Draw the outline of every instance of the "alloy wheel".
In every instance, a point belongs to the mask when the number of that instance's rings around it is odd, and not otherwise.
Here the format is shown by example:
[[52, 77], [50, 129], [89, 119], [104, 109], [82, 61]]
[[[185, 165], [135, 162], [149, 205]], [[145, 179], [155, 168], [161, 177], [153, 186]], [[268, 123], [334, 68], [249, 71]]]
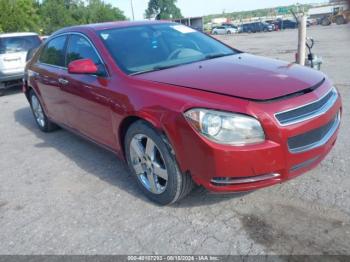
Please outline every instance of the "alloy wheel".
[[165, 163], [164, 159], [159, 149], [153, 140], [147, 136], [142, 134], [136, 134], [132, 139], [130, 145], [130, 156], [132, 165], [137, 177], [143, 186], [149, 191], [154, 194], [161, 194], [166, 190], [168, 182], [168, 172]]
[[38, 126], [44, 127], [45, 125], [45, 117], [43, 111], [43, 110], [40, 103], [38, 99], [35, 95], [32, 95], [31, 100], [32, 109], [37, 123], [40, 125]]

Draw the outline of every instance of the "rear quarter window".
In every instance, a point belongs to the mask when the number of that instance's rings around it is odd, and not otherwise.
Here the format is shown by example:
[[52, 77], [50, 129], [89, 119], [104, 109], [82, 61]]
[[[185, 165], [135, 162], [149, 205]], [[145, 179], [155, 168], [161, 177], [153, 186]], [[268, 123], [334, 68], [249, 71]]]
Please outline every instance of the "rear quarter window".
[[65, 36], [59, 36], [49, 41], [45, 46], [40, 56], [39, 61], [39, 62], [44, 63], [49, 65], [65, 67], [65, 56], [64, 51], [66, 43], [67, 37]]

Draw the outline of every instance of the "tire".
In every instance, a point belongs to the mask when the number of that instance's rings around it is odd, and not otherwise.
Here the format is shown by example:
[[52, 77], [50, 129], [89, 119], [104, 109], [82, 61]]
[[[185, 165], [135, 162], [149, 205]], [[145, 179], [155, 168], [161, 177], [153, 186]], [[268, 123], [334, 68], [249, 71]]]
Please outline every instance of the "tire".
[[227, 32], [227, 35], [231, 35], [232, 33], [229, 29]]
[[337, 25], [341, 25], [346, 23], [346, 21], [343, 16], [340, 16], [336, 17], [336, 23]]
[[[139, 120], [131, 125], [128, 129], [124, 141], [125, 155], [129, 168], [142, 192], [152, 201], [160, 205], [168, 205], [174, 203], [187, 195], [193, 188], [194, 184], [190, 174], [181, 174], [171, 148], [165, 137], [159, 134], [151, 125], [144, 121]], [[156, 174], [162, 174], [161, 176]], [[156, 170], [161, 170], [162, 172]]]
[[321, 21], [321, 25], [323, 26], [327, 26], [331, 25], [331, 22], [329, 18], [323, 18]]
[[59, 128], [58, 127], [58, 126], [48, 119], [37, 96], [33, 90], [30, 90], [29, 95], [29, 99], [32, 112], [36, 123], [41, 131], [46, 132], [51, 132]]

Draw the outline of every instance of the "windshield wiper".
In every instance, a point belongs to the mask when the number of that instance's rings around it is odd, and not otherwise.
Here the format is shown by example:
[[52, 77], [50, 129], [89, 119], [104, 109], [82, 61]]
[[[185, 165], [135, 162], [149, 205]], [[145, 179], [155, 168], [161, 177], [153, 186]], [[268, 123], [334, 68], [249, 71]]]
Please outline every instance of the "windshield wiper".
[[131, 76], [136, 75], [152, 72], [157, 71], [159, 71], [175, 67], [180, 66], [185, 64], [175, 64], [177, 65], [173, 65], [159, 66], [155, 66], [150, 69], [145, 70], [141, 71], [140, 71], [133, 73], [130, 74]]
[[205, 56], [205, 59], [212, 59], [219, 58], [221, 57], [234, 55], [234, 53], [212, 53], [214, 54], [209, 54]]
[[156, 66], [152, 69], [156, 71], [163, 70], [175, 67], [182, 65], [184, 64], [177, 64], [175, 65], [170, 65], [160, 66]]

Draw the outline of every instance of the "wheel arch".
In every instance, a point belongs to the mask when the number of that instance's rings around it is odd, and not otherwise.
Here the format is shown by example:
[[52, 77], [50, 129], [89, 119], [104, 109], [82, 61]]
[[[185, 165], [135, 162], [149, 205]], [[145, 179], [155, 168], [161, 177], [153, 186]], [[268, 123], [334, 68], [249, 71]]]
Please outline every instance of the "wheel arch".
[[28, 83], [25, 84], [24, 93], [28, 101], [29, 102], [30, 102], [30, 98], [29, 95], [31, 90], [33, 90], [32, 86], [28, 85]]
[[169, 140], [164, 129], [162, 127], [160, 123], [160, 122], [153, 118], [143, 114], [137, 115], [139, 114], [134, 114], [136, 115], [131, 115], [124, 118], [121, 122], [119, 126], [118, 133], [118, 138], [122, 156], [125, 158], [125, 148], [124, 141], [127, 131], [131, 125], [138, 121], [143, 121], [150, 125], [153, 128], [162, 136], [163, 140], [165, 139], [167, 144], [171, 147], [172, 151], [173, 151]]

